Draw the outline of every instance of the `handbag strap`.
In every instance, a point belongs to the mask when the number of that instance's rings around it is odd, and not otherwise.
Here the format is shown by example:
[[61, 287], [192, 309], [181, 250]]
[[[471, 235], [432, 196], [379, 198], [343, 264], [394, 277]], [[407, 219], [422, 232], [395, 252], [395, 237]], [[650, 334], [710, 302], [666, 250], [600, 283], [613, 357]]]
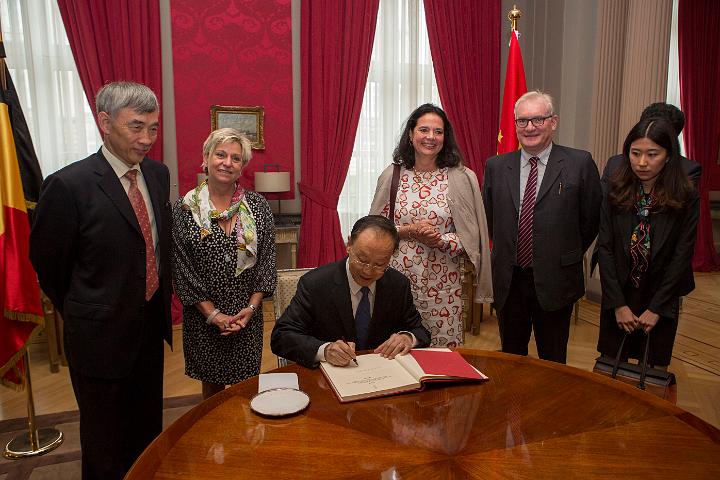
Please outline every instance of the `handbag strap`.
[[394, 222], [394, 213], [400, 175], [401, 165], [396, 163], [395, 162], [394, 166], [392, 179], [390, 189], [390, 202], [388, 214], [388, 219]]
[[616, 378], [619, 367], [620, 361], [622, 354], [623, 348], [626, 340], [629, 334], [626, 332], [624, 335], [619, 348], [614, 362], [611, 376], [612, 378]]
[[[639, 382], [637, 388], [645, 391], [645, 382], [647, 371], [648, 356], [650, 340], [650, 334], [649, 331], [646, 335], [646, 340], [643, 355], [643, 359], [640, 365], [641, 371]], [[626, 331], [623, 337], [614, 362], [611, 377], [616, 379], [625, 342], [629, 335]]]
[[637, 386], [640, 390], [645, 390], [645, 380], [647, 371], [648, 355], [650, 340], [650, 334], [648, 331], [646, 334], [646, 339], [641, 368], [641, 373], [639, 382]]

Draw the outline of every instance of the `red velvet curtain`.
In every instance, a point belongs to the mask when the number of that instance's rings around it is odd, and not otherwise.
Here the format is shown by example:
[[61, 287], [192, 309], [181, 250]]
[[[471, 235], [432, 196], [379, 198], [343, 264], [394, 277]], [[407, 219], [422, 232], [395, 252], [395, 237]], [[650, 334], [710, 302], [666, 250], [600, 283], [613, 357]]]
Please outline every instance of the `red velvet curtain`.
[[697, 238], [693, 261], [693, 270], [698, 271], [720, 271], [720, 259], [714, 247], [708, 197], [709, 191], [720, 183], [720, 169], [717, 164], [720, 146], [720, 111], [717, 98], [717, 83], [720, 77], [720, 6], [716, 0], [680, 0], [678, 7], [678, 43], [680, 66], [681, 105], [686, 117], [684, 137], [688, 157], [700, 163], [703, 169], [700, 181], [701, 209], [697, 232]]
[[302, 180], [300, 184], [302, 221], [300, 231], [298, 262], [299, 267], [315, 267], [341, 258], [346, 254], [337, 211], [338, 199], [344, 183], [350, 161], [368, 73], [376, 24], [379, 0], [314, 0], [301, 2], [301, 166]]
[[[82, 84], [94, 115], [95, 115], [95, 95], [101, 86], [109, 82], [122, 80], [133, 81], [144, 84], [154, 91], [161, 103], [161, 51], [159, 1], [117, 0], [102, 2], [94, 0], [57, 0]], [[149, 157], [162, 161], [162, 140], [158, 139], [153, 148], [149, 153]]]
[[474, 170], [481, 183], [486, 159], [496, 154], [497, 144], [497, 126], [499, 117], [500, 79], [500, 40], [501, 0], [424, 0], [426, 19], [435, 74], [443, 107], [453, 125], [459, 146], [465, 158], [466, 166]]

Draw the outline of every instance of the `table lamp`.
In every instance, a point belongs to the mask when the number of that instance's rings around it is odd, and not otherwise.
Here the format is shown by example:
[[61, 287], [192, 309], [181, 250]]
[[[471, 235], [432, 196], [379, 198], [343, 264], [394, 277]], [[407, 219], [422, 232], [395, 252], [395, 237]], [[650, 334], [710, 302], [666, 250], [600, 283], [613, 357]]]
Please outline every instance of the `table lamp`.
[[[268, 167], [280, 167], [276, 164], [264, 164], [264, 172], [255, 172], [254, 176], [255, 186], [255, 191], [262, 193], [278, 193], [290, 191], [290, 172], [273, 171], [269, 172], [267, 170]], [[281, 200], [278, 198], [278, 215], [281, 215]]]

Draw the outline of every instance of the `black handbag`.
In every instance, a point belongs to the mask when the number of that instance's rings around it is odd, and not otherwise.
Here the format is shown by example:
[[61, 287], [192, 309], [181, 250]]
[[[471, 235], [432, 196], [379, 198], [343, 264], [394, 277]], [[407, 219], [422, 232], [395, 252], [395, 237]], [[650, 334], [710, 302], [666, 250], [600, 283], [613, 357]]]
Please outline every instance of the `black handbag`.
[[625, 333], [615, 358], [603, 355], [597, 358], [593, 371], [619, 380], [629, 384], [633, 384], [639, 388], [676, 404], [676, 378], [672, 372], [654, 368], [648, 368], [647, 364], [650, 338], [650, 334], [646, 333], [646, 339], [642, 362], [637, 364], [621, 361], [624, 346], [629, 334]]

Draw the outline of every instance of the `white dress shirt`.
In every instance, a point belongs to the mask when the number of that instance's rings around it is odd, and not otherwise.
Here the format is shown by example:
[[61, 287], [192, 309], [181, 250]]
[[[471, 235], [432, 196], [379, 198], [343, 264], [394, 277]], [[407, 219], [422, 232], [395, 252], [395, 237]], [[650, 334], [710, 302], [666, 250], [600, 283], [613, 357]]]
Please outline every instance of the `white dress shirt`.
[[102, 153], [108, 161], [113, 170], [118, 177], [127, 195], [132, 182], [125, 175], [128, 171], [133, 169], [138, 171], [136, 178], [138, 188], [143, 198], [148, 214], [150, 222], [154, 247], [157, 253], [158, 238], [157, 225], [152, 204], [146, 182], [139, 164], [135, 165], [129, 165], [109, 151], [105, 145], [102, 146]]
[[524, 194], [531, 168], [530, 162], [529, 161], [531, 157], [535, 156], [539, 158], [537, 165], [538, 174], [536, 186], [536, 197], [542, 182], [553, 144], [551, 143], [548, 147], [537, 155], [531, 155], [523, 149], [521, 149], [520, 165], [520, 184], [519, 209], [521, 212]]

